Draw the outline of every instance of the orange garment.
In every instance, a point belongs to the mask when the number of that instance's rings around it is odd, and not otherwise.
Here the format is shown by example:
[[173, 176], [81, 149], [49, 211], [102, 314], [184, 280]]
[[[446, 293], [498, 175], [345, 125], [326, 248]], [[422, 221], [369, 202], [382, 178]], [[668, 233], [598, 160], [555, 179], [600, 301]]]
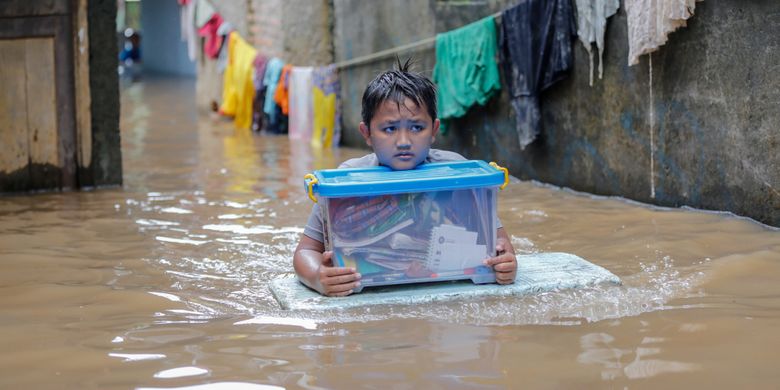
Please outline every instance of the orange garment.
[[257, 55], [256, 50], [240, 37], [238, 33], [234, 31], [229, 34], [228, 45], [228, 54], [227, 65], [224, 72], [222, 105], [220, 107], [220, 114], [234, 117], [234, 123], [237, 128], [249, 129], [252, 123], [252, 108], [255, 90], [252, 77], [254, 68], [252, 63]]
[[282, 69], [282, 71], [274, 97], [274, 101], [280, 106], [282, 111], [284, 115], [289, 115], [289, 95], [288, 80], [289, 74], [293, 66], [290, 64], [286, 64]]

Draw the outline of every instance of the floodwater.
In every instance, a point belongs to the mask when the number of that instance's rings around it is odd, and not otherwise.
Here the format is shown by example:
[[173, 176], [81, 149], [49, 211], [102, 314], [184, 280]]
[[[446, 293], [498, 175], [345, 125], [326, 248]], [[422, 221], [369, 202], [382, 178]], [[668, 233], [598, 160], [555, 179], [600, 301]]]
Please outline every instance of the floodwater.
[[501, 218], [519, 252], [568, 251], [605, 267], [622, 278], [623, 286], [602, 286], [530, 296], [409, 306], [391, 306], [333, 311], [281, 311], [266, 286], [273, 278], [292, 275], [291, 256], [311, 205], [302, 188], [302, 176], [315, 169], [332, 167], [365, 151], [348, 149], [314, 153], [305, 146], [292, 147], [285, 137], [261, 136], [233, 129], [229, 122], [205, 115], [198, 117], [192, 101], [195, 91], [193, 81], [160, 80], [129, 85], [122, 92], [122, 134], [125, 186], [121, 188], [0, 198], [0, 388], [80, 388], [113, 389], [143, 388], [252, 389], [299, 388], [778, 388], [780, 380], [780, 232], [741, 217], [690, 210], [653, 208], [619, 199], [594, 197], [527, 182], [515, 182], [499, 194]]

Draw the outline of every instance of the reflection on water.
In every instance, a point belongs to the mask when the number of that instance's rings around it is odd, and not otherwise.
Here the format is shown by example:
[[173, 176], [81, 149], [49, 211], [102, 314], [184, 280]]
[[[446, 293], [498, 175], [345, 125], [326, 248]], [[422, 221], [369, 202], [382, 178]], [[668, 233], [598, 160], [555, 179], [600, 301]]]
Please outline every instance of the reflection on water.
[[122, 130], [125, 186], [120, 189], [0, 198], [0, 351], [0, 388], [166, 388], [189, 389], [250, 388], [350, 388], [362, 385], [447, 388], [565, 387], [772, 387], [777, 382], [780, 312], [780, 232], [727, 214], [650, 207], [618, 199], [595, 197], [530, 182], [516, 182], [500, 194], [500, 216], [520, 253], [552, 251], [571, 252], [607, 268], [622, 278], [623, 286], [601, 286], [522, 297], [506, 297], [413, 306], [385, 306], [314, 312], [280, 310], [266, 286], [272, 278], [292, 275], [291, 256], [312, 204], [302, 189], [302, 175], [365, 153], [350, 149], [313, 151], [305, 144], [290, 145], [285, 137], [262, 136], [232, 129], [231, 123], [208, 115], [198, 116], [188, 100], [195, 90], [188, 81], [148, 80], [122, 91]]

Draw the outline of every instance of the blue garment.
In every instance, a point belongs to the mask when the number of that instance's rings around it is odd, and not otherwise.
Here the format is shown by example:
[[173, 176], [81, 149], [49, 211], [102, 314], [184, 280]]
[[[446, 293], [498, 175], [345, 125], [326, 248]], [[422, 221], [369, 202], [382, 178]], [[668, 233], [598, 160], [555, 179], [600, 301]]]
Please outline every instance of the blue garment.
[[276, 91], [278, 83], [284, 63], [281, 59], [275, 57], [270, 59], [266, 65], [265, 73], [263, 83], [266, 87], [266, 94], [263, 109], [264, 113], [269, 116], [269, 122], [274, 125], [277, 121], [277, 110], [274, 108], [277, 106], [274, 100], [274, 95]]
[[120, 61], [124, 62], [129, 59], [135, 62], [137, 62], [140, 60], [141, 56], [140, 48], [132, 46], [128, 47], [125, 47], [120, 54]]

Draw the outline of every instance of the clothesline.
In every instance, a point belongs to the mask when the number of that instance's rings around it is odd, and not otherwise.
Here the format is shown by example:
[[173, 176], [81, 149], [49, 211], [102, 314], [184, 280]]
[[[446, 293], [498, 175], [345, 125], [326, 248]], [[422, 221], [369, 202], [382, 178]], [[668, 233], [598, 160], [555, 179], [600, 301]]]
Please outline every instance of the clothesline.
[[[436, 36], [427, 38], [418, 41], [388, 49], [367, 55], [343, 61], [333, 64], [337, 69], [342, 69], [357, 65], [374, 61], [374, 60], [386, 57], [409, 50], [433, 44], [436, 40]], [[502, 12], [498, 12], [491, 15], [494, 18], [499, 18]]]
[[[470, 107], [476, 104], [483, 105], [501, 87], [496, 63], [500, 51], [507, 74], [519, 72], [518, 76], [507, 81], [517, 119], [519, 141], [522, 148], [534, 141], [540, 129], [539, 93], [563, 77], [573, 63], [571, 39], [578, 36], [591, 56], [591, 81], [593, 70], [593, 43], [597, 45], [599, 58], [599, 79], [602, 72], [601, 57], [603, 53], [606, 22], [620, 7], [620, 0], [584, 0], [578, 9], [577, 32], [574, 25], [575, 15], [571, 0], [531, 0], [493, 14], [460, 28], [399, 46], [320, 67], [297, 67], [287, 64], [291, 70], [284, 84], [298, 85], [299, 93], [288, 92], [288, 101], [294, 95], [301, 98], [301, 110], [291, 110], [301, 114], [300, 126], [294, 126], [290, 115], [289, 128], [311, 129], [326, 131], [338, 142], [340, 116], [338, 70], [436, 44], [436, 65], [433, 71], [433, 80], [439, 91], [437, 104], [442, 121], [463, 116]], [[248, 120], [255, 126], [267, 114], [270, 123], [285, 100], [276, 101], [276, 80], [282, 77], [278, 70], [285, 65], [273, 67], [274, 73], [268, 71], [266, 61], [257, 62], [257, 51], [235, 32], [230, 33], [227, 51], [222, 38], [228, 31], [220, 16], [207, 0], [179, 0], [190, 14], [182, 17], [183, 29], [191, 30], [194, 21], [210, 19], [201, 26], [197, 21], [199, 35], [208, 37], [203, 49], [211, 48], [209, 58], [219, 58], [240, 55], [240, 60], [227, 60], [228, 64], [240, 65], [233, 76], [225, 69], [222, 114], [235, 116], [238, 127], [245, 127]], [[655, 50], [666, 41], [666, 34], [684, 25], [698, 0], [665, 0], [678, 6], [667, 20], [668, 27], [661, 36], [663, 41], [643, 44], [655, 25], [641, 16], [649, 12], [668, 12], [671, 5], [666, 3], [654, 5], [637, 0], [626, 0], [625, 6], [628, 17], [629, 54], [633, 62], [641, 55]], [[255, 94], [241, 95], [235, 91], [266, 90], [262, 113], [258, 115], [253, 111]], [[464, 82], [472, 76], [469, 71], [480, 64], [492, 64], [488, 67], [480, 67], [482, 85], [477, 88]], [[331, 140], [330, 136], [312, 133], [312, 144]], [[454, 56], [452, 52], [457, 47], [466, 48], [470, 57]], [[549, 60], [539, 60], [538, 56], [546, 56], [560, 63], [544, 65], [549, 69], [538, 69]], [[498, 17], [503, 39], [496, 39], [496, 24]], [[231, 111], [231, 104], [242, 109], [240, 115]], [[240, 43], [239, 49], [233, 49], [233, 43]], [[322, 122], [314, 127], [313, 119]], [[643, 43], [638, 48], [633, 42]]]

